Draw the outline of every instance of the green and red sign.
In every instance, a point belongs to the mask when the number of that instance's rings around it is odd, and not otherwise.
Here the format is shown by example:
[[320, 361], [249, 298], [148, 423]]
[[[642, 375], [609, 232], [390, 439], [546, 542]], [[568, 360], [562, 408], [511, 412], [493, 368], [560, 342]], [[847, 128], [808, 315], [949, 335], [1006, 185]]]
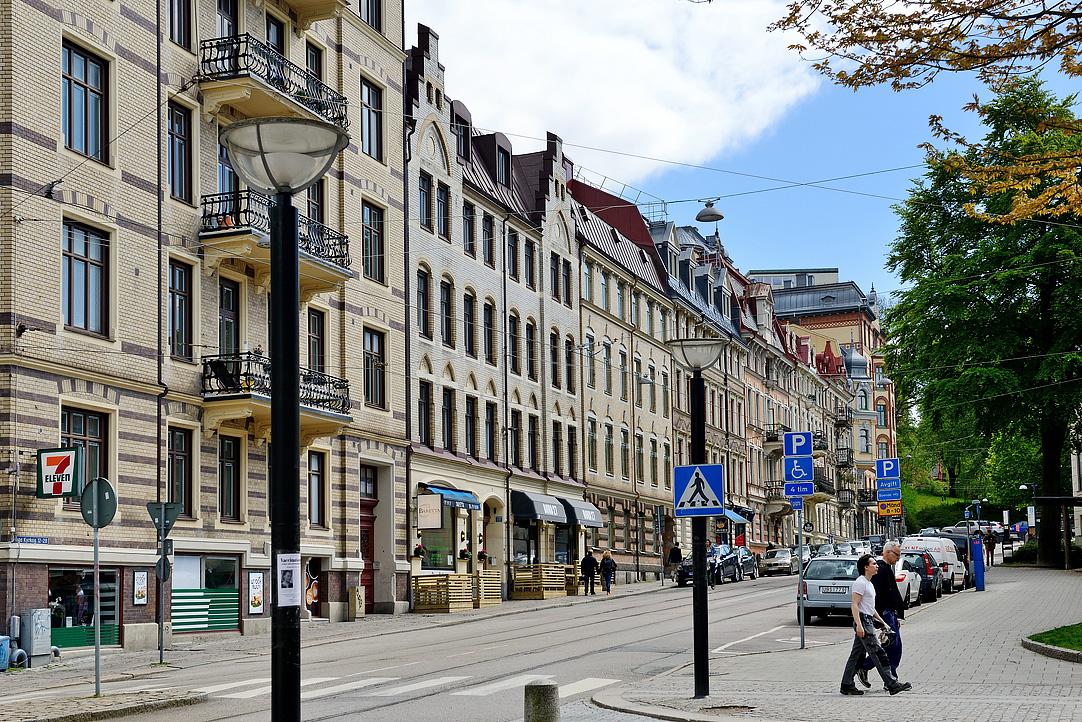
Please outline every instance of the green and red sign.
[[83, 451], [80, 447], [40, 449], [37, 456], [37, 498], [79, 497], [82, 491]]

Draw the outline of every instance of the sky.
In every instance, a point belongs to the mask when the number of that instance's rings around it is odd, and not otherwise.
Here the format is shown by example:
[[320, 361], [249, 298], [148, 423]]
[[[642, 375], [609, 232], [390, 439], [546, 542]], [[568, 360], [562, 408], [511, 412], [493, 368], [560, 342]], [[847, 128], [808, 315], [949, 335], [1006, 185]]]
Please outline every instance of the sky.
[[[831, 85], [787, 46], [797, 38], [765, 30], [784, 13], [784, 2], [773, 0], [717, 0], [710, 4], [663, 0], [406, 0], [406, 43], [413, 46], [418, 22], [430, 26], [440, 37], [440, 59], [446, 70], [446, 94], [467, 104], [477, 128], [501, 130], [511, 139], [515, 153], [537, 151], [547, 130], [559, 135], [586, 181], [648, 201], [665, 200], [670, 220], [691, 225], [702, 203], [677, 201], [722, 196], [716, 205], [726, 216], [717, 229], [728, 252], [739, 269], [837, 267], [842, 278], [886, 294], [901, 287], [884, 263], [899, 226], [892, 208], [920, 174], [925, 152], [918, 145], [933, 140], [927, 124], [930, 114], [943, 115], [947, 126], [972, 138], [981, 135], [975, 115], [960, 110], [976, 94], [987, 97], [987, 91], [974, 77], [945, 74], [927, 88], [896, 93], [885, 87], [853, 91]], [[830, 189], [810, 186], [764, 191], [775, 187], [865, 173], [863, 177], [825, 183]], [[1073, 90], [1063, 78], [1051, 77], [1050, 88], [1063, 94]], [[711, 224], [699, 226], [705, 234], [715, 231]]]

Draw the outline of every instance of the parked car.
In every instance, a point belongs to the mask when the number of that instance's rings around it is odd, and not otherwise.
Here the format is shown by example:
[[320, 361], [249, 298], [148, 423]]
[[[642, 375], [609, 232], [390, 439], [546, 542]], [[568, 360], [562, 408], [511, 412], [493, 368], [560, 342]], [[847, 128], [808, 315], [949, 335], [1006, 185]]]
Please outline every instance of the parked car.
[[[911, 605], [920, 605], [921, 577], [909, 563], [899, 558], [893, 568], [899, 593], [903, 600], [904, 609], [908, 609]], [[876, 562], [881, 563], [886, 563], [881, 557]]]
[[917, 551], [927, 551], [933, 558], [944, 574], [941, 580], [942, 588], [945, 593], [952, 593], [957, 589], [964, 589], [967, 571], [965, 565], [959, 557], [953, 540], [941, 537], [914, 537], [905, 537], [902, 543], [902, 552]]
[[921, 601], [933, 602], [938, 600], [942, 595], [942, 571], [928, 551], [918, 550], [902, 552], [902, 562], [910, 565], [921, 577], [920, 597]]
[[936, 527], [928, 527], [920, 530], [917, 534], [919, 536], [934, 536], [939, 534], [941, 530]]
[[792, 551], [795, 556], [799, 557], [801, 564], [806, 565], [814, 555], [812, 547], [808, 545], [804, 545], [799, 547], [794, 547]]
[[839, 542], [834, 545], [836, 550], [834, 554], [841, 555], [851, 555], [858, 553], [853, 548], [851, 543], [847, 542]]
[[[741, 569], [742, 563], [744, 571], [755, 570], [755, 560], [749, 551], [741, 547], [747, 556], [743, 558], [738, 558], [738, 554], [732, 547], [723, 544], [712, 546], [707, 555], [707, 574], [713, 574], [713, 580], [715, 584], [723, 584], [726, 580], [739, 581], [743, 576]], [[677, 570], [676, 579], [678, 586], [685, 586], [694, 580], [692, 557], [689, 553], [681, 563]], [[752, 573], [753, 579], [756, 574]]]
[[883, 546], [886, 539], [885, 535], [872, 534], [861, 538], [865, 541], [867, 541], [871, 549], [870, 553], [877, 554], [881, 554], [883, 550]]
[[814, 555], [817, 556], [830, 556], [838, 554], [838, 550], [835, 544], [830, 543], [826, 543], [818, 546], [815, 550]]
[[[824, 556], [813, 558], [809, 563], [805, 572], [801, 593], [804, 598], [805, 616], [807, 622], [812, 623], [816, 617], [826, 618], [830, 615], [851, 615], [852, 585], [857, 576], [857, 556]], [[799, 620], [799, 610], [797, 614]]]
[[970, 546], [971, 538], [963, 534], [958, 534], [942, 532], [938, 536], [953, 542], [959, 558], [962, 562], [966, 569], [966, 573], [963, 588], [969, 588], [972, 584], [972, 561], [970, 551]]
[[736, 556], [737, 577], [737, 581], [743, 581], [744, 578], [756, 579], [758, 574], [758, 566], [754, 554], [745, 547], [734, 547], [731, 552]]
[[767, 550], [764, 562], [763, 575], [768, 576], [780, 573], [791, 575], [799, 571], [800, 563], [800, 558], [790, 550], [786, 548]]
[[856, 555], [871, 554], [877, 554], [882, 551], [880, 547], [879, 552], [876, 552], [869, 542], [862, 540], [851, 540], [847, 543], [851, 546], [851, 553]]

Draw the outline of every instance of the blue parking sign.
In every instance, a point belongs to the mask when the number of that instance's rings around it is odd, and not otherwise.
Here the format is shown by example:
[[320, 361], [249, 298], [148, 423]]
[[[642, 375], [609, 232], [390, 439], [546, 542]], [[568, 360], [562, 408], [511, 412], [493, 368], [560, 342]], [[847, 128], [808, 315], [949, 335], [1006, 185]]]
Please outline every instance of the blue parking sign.
[[786, 457], [783, 461], [784, 481], [809, 481], [813, 479], [813, 465], [811, 457]]
[[884, 458], [876, 460], [876, 477], [879, 479], [896, 478], [900, 478], [900, 466], [898, 458]]
[[783, 434], [783, 447], [785, 456], [810, 456], [812, 453], [812, 434], [809, 430], [808, 432], [787, 432]]
[[803, 510], [803, 497], [790, 497], [789, 502], [793, 511], [799, 511]]

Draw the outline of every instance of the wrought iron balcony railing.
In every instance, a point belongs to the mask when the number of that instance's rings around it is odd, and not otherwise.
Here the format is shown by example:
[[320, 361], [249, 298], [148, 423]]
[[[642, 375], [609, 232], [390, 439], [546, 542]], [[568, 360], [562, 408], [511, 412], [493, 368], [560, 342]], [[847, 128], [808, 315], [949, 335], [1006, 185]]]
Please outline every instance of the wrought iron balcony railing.
[[[270, 227], [269, 211], [273, 201], [269, 198], [251, 189], [231, 193], [203, 196], [201, 233], [215, 233], [233, 229], [248, 229], [269, 235]], [[345, 269], [350, 268], [349, 241], [347, 236], [313, 219], [300, 214], [300, 251]]]
[[853, 411], [850, 407], [842, 405], [837, 405], [835, 411], [835, 426], [851, 426], [853, 419]]
[[789, 426], [782, 424], [772, 424], [766, 426], [765, 438], [765, 442], [770, 443], [778, 443], [782, 441], [782, 435], [793, 430]]
[[814, 480], [816, 491], [822, 493], [828, 494], [832, 496], [836, 494], [836, 488], [834, 482], [822, 476], [822, 477], [817, 473]]
[[784, 482], [779, 481], [777, 482], [768, 482], [765, 486], [765, 494], [767, 499], [777, 499], [784, 498]]
[[876, 505], [876, 491], [869, 489], [857, 489], [857, 503], [861, 505]]
[[201, 75], [204, 80], [227, 80], [242, 77], [257, 78], [297, 103], [330, 122], [343, 128], [348, 128], [347, 98], [332, 89], [306, 70], [291, 62], [266, 43], [246, 34], [205, 40], [201, 42]]
[[[250, 394], [270, 395], [272, 387], [270, 359], [261, 354], [250, 352], [237, 353], [203, 357], [202, 390], [205, 398]], [[340, 414], [349, 414], [351, 407], [348, 381], [318, 371], [300, 368], [300, 402], [302, 406]]]
[[848, 447], [840, 447], [835, 450], [836, 462], [836, 466], [841, 467], [852, 467], [853, 461], [852, 449]]
[[818, 433], [813, 433], [813, 450], [818, 451], [827, 451], [829, 448], [828, 442], [824, 434]]

